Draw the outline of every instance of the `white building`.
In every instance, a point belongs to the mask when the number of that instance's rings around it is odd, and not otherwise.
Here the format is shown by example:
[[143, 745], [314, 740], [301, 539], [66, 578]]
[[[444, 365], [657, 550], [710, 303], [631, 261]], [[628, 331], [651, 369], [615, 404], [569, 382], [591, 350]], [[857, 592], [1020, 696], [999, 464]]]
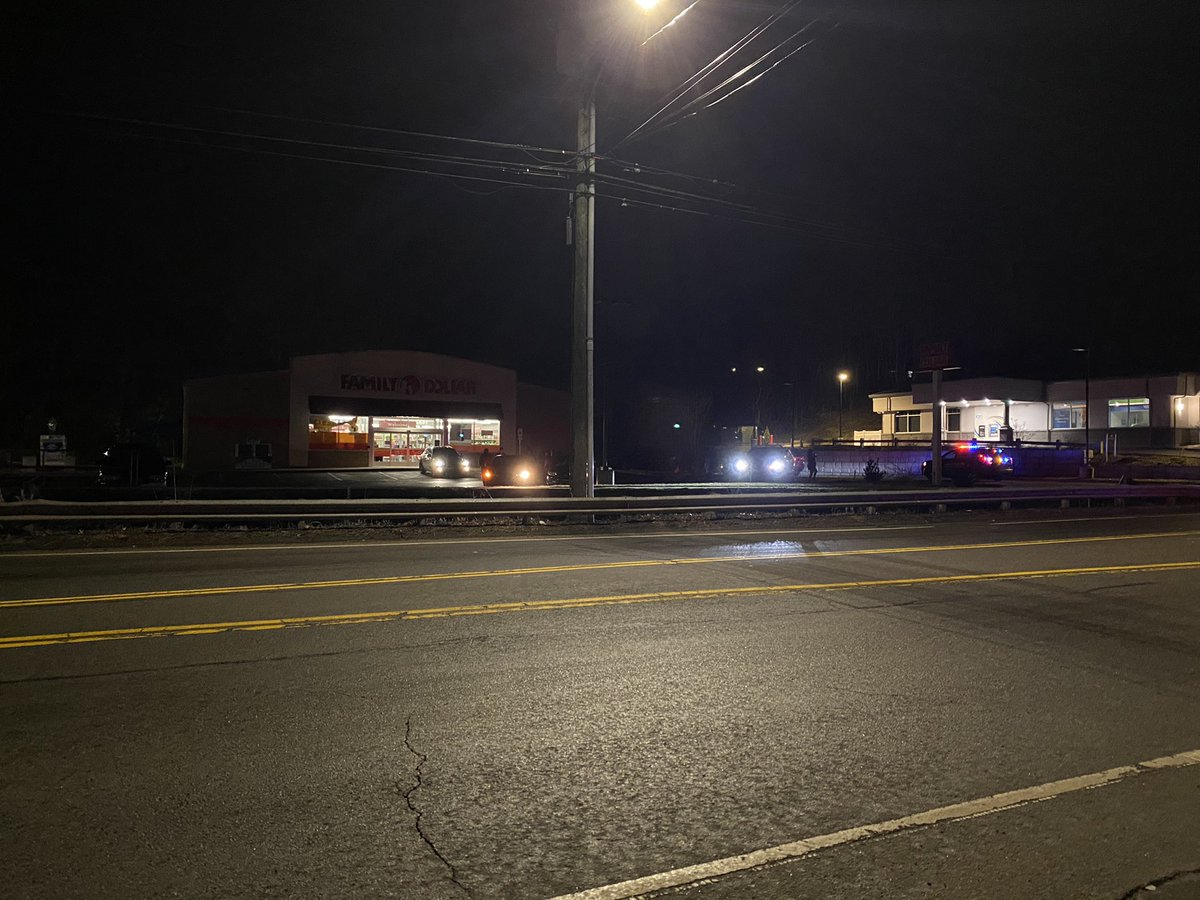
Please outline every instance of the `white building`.
[[[1160, 447], [1175, 448], [1200, 444], [1200, 374], [1182, 373], [1172, 375], [1131, 378], [1101, 378], [1048, 382], [998, 377], [944, 381], [937, 413], [945, 440], [957, 440], [1083, 443], [1086, 435], [1093, 446], [1115, 445], [1119, 449]], [[932, 383], [922, 383], [907, 392], [872, 393], [873, 411], [881, 415], [880, 431], [855, 431], [855, 441], [880, 441], [885, 443], [928, 442], [932, 439], [935, 417]]]

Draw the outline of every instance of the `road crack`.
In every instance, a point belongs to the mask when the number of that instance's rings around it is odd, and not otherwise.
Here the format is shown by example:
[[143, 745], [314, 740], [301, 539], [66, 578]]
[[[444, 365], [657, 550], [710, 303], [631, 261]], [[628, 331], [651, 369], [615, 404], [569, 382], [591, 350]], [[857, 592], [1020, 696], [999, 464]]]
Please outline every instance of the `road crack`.
[[1132, 889], [1121, 896], [1118, 900], [1135, 900], [1140, 897], [1148, 897], [1160, 888], [1177, 881], [1195, 879], [1200, 880], [1200, 868], [1176, 871], [1160, 877]]
[[445, 866], [449, 873], [449, 880], [469, 897], [472, 896], [470, 890], [458, 880], [458, 874], [456, 868], [442, 853], [428, 834], [423, 825], [423, 812], [414, 801], [413, 797], [416, 792], [423, 787], [422, 768], [428, 760], [428, 756], [415, 749], [411, 742], [411, 716], [406, 719], [405, 726], [404, 745], [417, 761], [414, 771], [414, 780], [409, 786], [398, 780], [394, 784], [396, 792], [403, 798], [408, 809], [413, 813], [415, 829], [418, 835], [438, 860]]

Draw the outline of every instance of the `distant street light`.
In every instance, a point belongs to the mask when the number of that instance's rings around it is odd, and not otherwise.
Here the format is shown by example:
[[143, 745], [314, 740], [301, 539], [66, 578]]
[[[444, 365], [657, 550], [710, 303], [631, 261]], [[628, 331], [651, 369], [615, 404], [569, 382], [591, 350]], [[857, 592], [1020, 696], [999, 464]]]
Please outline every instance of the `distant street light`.
[[791, 408], [791, 416], [790, 443], [792, 448], [795, 448], [796, 443], [797, 421], [796, 382], [794, 381], [783, 382], [785, 386], [790, 388]]
[[[763, 381], [759, 380], [756, 394], [755, 409], [755, 437], [754, 444], [757, 446], [761, 444], [761, 414]], [[754, 369], [759, 374], [765, 373], [765, 367], [760, 365]]]
[[841, 371], [837, 373], [837, 378], [839, 386], [839, 432], [838, 436], [839, 442], [843, 437], [843, 406], [844, 384], [849, 380], [849, 373], [845, 371]]

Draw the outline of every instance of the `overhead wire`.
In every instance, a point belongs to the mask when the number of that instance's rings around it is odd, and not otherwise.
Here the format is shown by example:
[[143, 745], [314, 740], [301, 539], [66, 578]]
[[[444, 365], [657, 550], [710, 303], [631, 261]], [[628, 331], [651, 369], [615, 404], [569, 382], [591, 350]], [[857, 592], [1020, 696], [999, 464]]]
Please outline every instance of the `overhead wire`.
[[340, 127], [447, 142], [455, 142], [530, 152], [551, 154], [572, 159], [578, 155], [577, 151], [573, 151], [559, 148], [551, 148], [516, 142], [506, 142], [378, 126], [332, 120], [305, 117], [279, 113], [271, 113], [234, 107], [209, 107], [215, 110], [265, 118], [293, 121], [327, 126]]
[[[684, 119], [696, 115], [696, 112], [688, 113], [692, 109], [701, 104], [715, 93], [722, 90], [758, 66], [782, 48], [800, 36], [815, 24], [818, 20], [813, 20], [720, 83], [691, 100], [662, 120], [657, 127], [643, 133], [640, 137], [649, 137], [677, 124]], [[811, 40], [802, 44], [764, 71], [756, 75], [748, 82], [730, 92], [728, 96], [753, 82], [787, 58], [810, 44]], [[727, 97], [723, 97], [709, 105], [714, 105]]]
[[[817, 38], [813, 37], [798, 46], [764, 70], [711, 103], [706, 104], [704, 108], [709, 109], [724, 101], [753, 84], [779, 65], [813, 43]], [[837, 24], [832, 27], [836, 28]]]
[[[739, 202], [721, 199], [686, 191], [658, 186], [641, 184], [631, 179], [597, 173], [597, 181], [602, 184], [610, 184], [632, 190], [677, 200], [711, 204], [716, 206], [765, 217], [792, 219], [787, 214]], [[815, 222], [804, 222], [811, 226], [835, 229], [839, 227]]]
[[[345, 151], [391, 155], [427, 161], [437, 161], [445, 164], [495, 169], [515, 174], [538, 175], [560, 175], [575, 169], [548, 163], [540, 163], [532, 167], [527, 163], [440, 154], [395, 148], [337, 143], [204, 127], [133, 118], [79, 113], [71, 113], [76, 117], [120, 124], [247, 140], [252, 140]], [[525, 166], [524, 170], [514, 170], [518, 166]]]
[[[475, 195], [522, 188], [572, 194], [577, 190], [570, 177], [578, 174], [573, 167], [546, 163], [532, 168], [525, 163], [388, 148], [289, 138], [124, 117], [78, 114], [83, 118], [169, 131], [182, 131], [194, 137], [188, 138], [141, 132], [127, 132], [128, 137], [241, 153], [419, 175], [447, 179], [451, 185]], [[888, 246], [878, 241], [860, 240], [833, 233], [854, 231], [847, 226], [802, 219], [754, 205], [656, 184], [645, 184], [629, 178], [598, 171], [595, 175], [598, 196], [621, 200], [623, 204], [787, 229], [834, 242], [876, 247]], [[476, 168], [496, 174], [475, 174], [335, 157], [316, 153], [290, 152], [258, 146], [203, 140], [202, 135], [249, 141], [283, 142], [289, 145], [354, 153], [380, 153], [403, 160]], [[656, 167], [639, 167], [656, 174], [736, 188], [733, 184]], [[498, 185], [494, 191], [476, 191], [465, 187], [468, 183]], [[655, 203], [636, 197], [618, 196], [623, 190], [671, 203]], [[638, 164], [610, 157], [600, 159], [639, 168]], [[706, 211], [695, 206], [708, 206], [721, 212]], [[558, 179], [560, 184], [546, 184], [548, 179]], [[614, 188], [617, 193], [609, 194], [603, 188]]]
[[[610, 156], [599, 156], [597, 161], [619, 166], [627, 173], [636, 175], [644, 172], [684, 180], [703, 185], [714, 185], [731, 190], [753, 194], [768, 194], [774, 198], [782, 195], [778, 189], [768, 190], [746, 186], [708, 176], [704, 176], [648, 165]], [[817, 227], [843, 231], [869, 234], [899, 243], [907, 243], [903, 240], [852, 225], [797, 217], [784, 213], [790, 220]], [[783, 196], [793, 196], [798, 202], [804, 199], [792, 194], [784, 193]]]
[[455, 172], [447, 172], [417, 168], [299, 153], [290, 153], [258, 147], [227, 144], [150, 134], [128, 134], [133, 138], [157, 141], [257, 155], [303, 160], [379, 170], [393, 171], [466, 181], [496, 184], [511, 187], [567, 193], [573, 193], [575, 189], [567, 185], [559, 186], [501, 179]]
[[609, 152], [614, 152], [622, 146], [634, 139], [647, 127], [679, 100], [694, 84], [714, 71], [735, 54], [752, 42], [778, 20], [789, 13], [799, 4], [802, 0], [790, 0], [784, 6], [772, 13], [764, 20], [703, 66], [670, 92], [667, 100], [660, 109], [612, 146]]
[[[732, 204], [713, 203], [708, 198], [704, 198], [713, 209], [696, 208], [700, 203], [689, 206], [673, 205], [693, 202], [689, 198], [656, 191], [652, 188], [624, 187], [617, 185], [617, 194], [598, 190], [596, 195], [611, 199], [619, 199], [627, 205], [645, 205], [658, 209], [708, 216], [716, 216], [751, 224], [783, 228], [830, 241], [892, 250], [919, 249], [928, 252], [936, 249], [918, 244], [907, 244], [884, 235], [873, 235], [843, 226], [803, 219], [778, 212]], [[655, 203], [630, 195], [630, 191], [668, 202]]]
[[701, 0], [694, 0], [690, 4], [672, 18], [665, 24], [643, 41], [640, 46], [644, 47], [652, 40], [660, 35], [668, 29], [674, 26], [690, 12]]
[[622, 206], [639, 207], [681, 213], [709, 218], [724, 219], [762, 227], [771, 228], [801, 233], [817, 239], [829, 242], [876, 249], [895, 250], [901, 249], [886, 243], [813, 232], [794, 224], [773, 222], [716, 212], [712, 212], [645, 201], [635, 198], [600, 195], [609, 200], [619, 200]]

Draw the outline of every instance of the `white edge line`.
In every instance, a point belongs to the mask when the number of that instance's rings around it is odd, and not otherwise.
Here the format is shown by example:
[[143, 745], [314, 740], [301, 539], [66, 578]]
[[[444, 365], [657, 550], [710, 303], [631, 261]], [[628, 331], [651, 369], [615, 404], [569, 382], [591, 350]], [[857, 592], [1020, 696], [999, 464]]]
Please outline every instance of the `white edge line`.
[[1200, 748], [1129, 765], [1055, 781], [928, 810], [903, 817], [837, 831], [713, 861], [685, 867], [574, 893], [556, 896], [551, 900], [630, 900], [655, 892], [713, 880], [732, 874], [797, 860], [813, 852], [910, 829], [983, 816], [1076, 792], [1101, 787], [1154, 771], [1200, 764]]

